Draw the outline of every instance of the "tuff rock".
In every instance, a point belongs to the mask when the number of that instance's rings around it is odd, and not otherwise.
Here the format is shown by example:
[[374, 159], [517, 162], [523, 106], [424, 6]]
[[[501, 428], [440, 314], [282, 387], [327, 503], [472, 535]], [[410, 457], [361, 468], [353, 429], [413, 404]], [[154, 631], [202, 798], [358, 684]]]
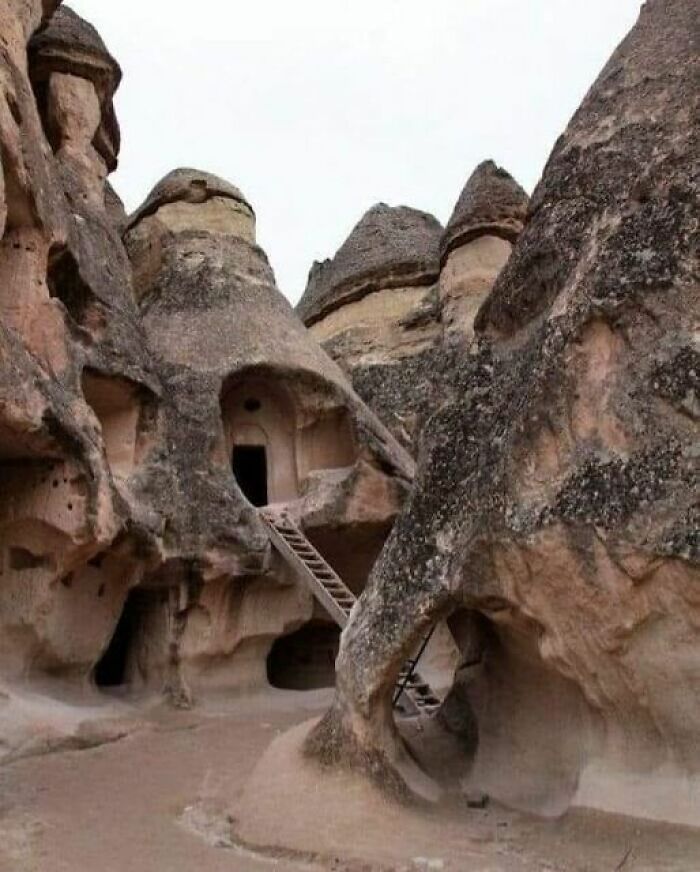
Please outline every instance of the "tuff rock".
[[[273, 662], [283, 681], [330, 681], [339, 631], [271, 548], [267, 529], [235, 475], [236, 450], [256, 445], [265, 458], [263, 503], [283, 503], [345, 579], [359, 593], [409, 487], [414, 462], [353, 391], [345, 376], [309, 335], [277, 288], [266, 254], [255, 243], [255, 213], [238, 188], [207, 173], [186, 169], [169, 174], [130, 218], [107, 178], [117, 163], [120, 134], [112, 102], [122, 72], [96, 31], [66, 6], [5, 0], [0, 7], [3, 39], [0, 72], [0, 234], [0, 679], [3, 689], [0, 747], [11, 755], [21, 745], [25, 693], [95, 697], [98, 689], [116, 685], [163, 695], [185, 706], [210, 689], [267, 686], [272, 645], [284, 635], [287, 645]], [[294, 674], [296, 658], [311, 651], [310, 678]], [[48, 729], [47, 720], [27, 726], [30, 733]]]
[[[453, 354], [450, 396], [424, 426], [416, 481], [341, 641], [335, 703], [307, 740], [307, 753], [330, 765], [353, 765], [402, 795], [436, 796], [427, 761], [407, 752], [391, 715], [391, 692], [402, 662], [433, 621], [448, 618], [464, 660], [437, 724], [463, 741], [451, 764], [467, 792], [479, 791], [521, 808], [555, 815], [576, 804], [695, 824], [700, 810], [698, 723], [700, 718], [700, 588], [697, 495], [697, 351], [693, 320], [697, 312], [697, 4], [688, 0], [648, 0], [633, 30], [610, 59], [552, 152], [511, 255], [475, 317], [473, 340]], [[507, 222], [494, 236], [512, 239], [520, 224]], [[497, 227], [500, 208], [473, 223]], [[459, 233], [449, 224], [442, 260]]]

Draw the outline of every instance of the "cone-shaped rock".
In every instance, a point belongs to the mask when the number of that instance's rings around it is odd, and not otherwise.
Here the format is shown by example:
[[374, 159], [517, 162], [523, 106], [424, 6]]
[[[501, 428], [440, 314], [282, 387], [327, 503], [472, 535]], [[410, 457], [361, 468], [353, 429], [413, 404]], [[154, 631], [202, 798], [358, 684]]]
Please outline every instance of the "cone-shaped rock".
[[380, 203], [368, 210], [332, 259], [312, 265], [306, 290], [296, 309], [312, 334], [351, 377], [356, 391], [380, 417], [402, 444], [410, 449], [423, 412], [432, 402], [426, 374], [432, 367], [430, 359], [440, 332], [436, 302], [436, 285], [439, 274], [439, 244], [442, 227], [432, 215], [405, 206], [393, 207]]
[[443, 262], [452, 250], [481, 235], [491, 235], [500, 237], [514, 243], [523, 227], [528, 205], [528, 197], [526, 193], [507, 171], [497, 165], [491, 160], [486, 160], [477, 167], [468, 180], [455, 206], [444, 232], [441, 242], [441, 257]]
[[423, 432], [423, 453], [414, 489], [344, 634], [338, 664], [337, 701], [307, 745], [323, 759], [358, 762], [395, 785], [398, 771], [406, 788], [423, 783], [386, 721], [401, 660], [435, 620], [447, 614], [463, 644], [464, 667], [441, 722], [459, 733], [462, 724], [478, 725], [478, 748], [463, 764], [469, 787], [525, 808], [555, 815], [576, 804], [697, 825], [700, 790], [700, 621], [697, 492], [697, 374], [700, 368], [693, 332], [698, 307], [697, 248], [697, 0], [647, 0], [637, 24], [612, 57], [552, 152], [514, 252], [477, 318], [477, 339], [454, 364], [455, 396], [432, 417]]
[[470, 176], [461, 194], [441, 240], [441, 270], [439, 292], [441, 308], [441, 319], [446, 339], [463, 342], [472, 340], [475, 315], [490, 292], [500, 272], [510, 256], [513, 245], [523, 227], [528, 203], [527, 195], [509, 174], [490, 160], [481, 163]]
[[[286, 503], [322, 553], [358, 594], [402, 502], [412, 474], [412, 461], [351, 389], [346, 377], [310, 335], [278, 288], [265, 253], [256, 243], [253, 210], [237, 188], [209, 174], [187, 168], [173, 172], [158, 184], [129, 222], [125, 240], [134, 267], [136, 292], [147, 336], [159, 364], [168, 401], [162, 411], [161, 432], [169, 447], [161, 462], [144, 471], [142, 486], [157, 517], [168, 517], [167, 559], [160, 574], [193, 559], [206, 583], [197, 602], [206, 615], [207, 637], [196, 642], [184, 628], [181, 659], [189, 687], [224, 681], [230, 686], [266, 682], [266, 656], [273, 640], [310, 620], [313, 605], [308, 592], [281, 590], [284, 571], [276, 567], [248, 594], [235, 578], [257, 570], [262, 542], [251, 535], [251, 528], [264, 532], [251, 506]], [[252, 616], [238, 628], [218, 621], [224, 589]], [[221, 657], [227, 661], [226, 675], [216, 672]], [[157, 659], [149, 669], [156, 674], [161, 665]], [[364, 492], [376, 494], [370, 502], [361, 498]]]

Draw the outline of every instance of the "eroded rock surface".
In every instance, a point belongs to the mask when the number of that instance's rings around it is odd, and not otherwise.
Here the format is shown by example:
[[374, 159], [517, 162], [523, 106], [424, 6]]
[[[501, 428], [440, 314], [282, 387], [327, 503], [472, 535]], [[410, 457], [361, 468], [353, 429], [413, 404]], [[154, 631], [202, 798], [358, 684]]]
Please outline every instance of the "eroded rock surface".
[[693, 330], [698, 300], [697, 125], [697, 4], [688, 0], [648, 0], [634, 29], [615, 52], [556, 146], [530, 204], [524, 232], [475, 320], [475, 338], [465, 353], [454, 355], [453, 395], [423, 428], [424, 449], [414, 491], [396, 525], [344, 634], [338, 662], [337, 701], [307, 742], [307, 751], [327, 762], [357, 765], [400, 792], [427, 793], [425, 779], [398, 739], [391, 712], [391, 689], [408, 650], [435, 620], [449, 616], [465, 658], [441, 721], [454, 729], [478, 730], [477, 749], [460, 759], [466, 785], [521, 807], [554, 814], [574, 803], [688, 823], [699, 820], [700, 620], [697, 490], [697, 348]]
[[[183, 611], [180, 654], [191, 681], [264, 684], [267, 652], [275, 638], [312, 624], [321, 636], [328, 619], [285, 566], [276, 563], [242, 585], [231, 580], [246, 569], [232, 563], [228, 541], [237, 530], [232, 521], [242, 512], [252, 525], [258, 518], [241, 496], [231, 466], [254, 505], [287, 504], [308, 535], [344, 579], [359, 592], [405, 496], [413, 469], [412, 461], [352, 391], [343, 374], [310, 337], [277, 287], [265, 253], [256, 245], [254, 211], [239, 189], [204, 172], [177, 169], [160, 182], [130, 220], [125, 238], [134, 269], [136, 293], [145, 330], [164, 384], [163, 422], [170, 458], [182, 472], [177, 486], [188, 498], [181, 500], [157, 465], [141, 481], [142, 492], [160, 518], [166, 516], [176, 560], [196, 563], [195, 581], [204, 582], [201, 591], [190, 583]], [[249, 475], [257, 454], [263, 466], [259, 479]], [[247, 561], [255, 567], [255, 551], [248, 542]]]
[[[257, 687], [273, 681], [331, 683], [339, 631], [271, 548], [256, 505], [285, 503], [316, 545], [358, 593], [408, 491], [414, 463], [353, 391], [344, 375], [308, 334], [276, 287], [265, 253], [255, 243], [255, 212], [238, 188], [207, 173], [184, 169], [167, 175], [130, 219], [108, 179], [119, 153], [119, 132], [112, 101], [122, 73], [95, 29], [65, 6], [8, 0], [0, 5], [0, 157], [0, 683], [5, 686], [0, 741], [3, 754], [24, 746], [18, 736], [52, 706], [24, 704], [28, 695], [49, 693], [74, 702], [98, 688], [119, 686], [166, 694], [181, 704], [212, 688]], [[44, 724], [52, 747], [75, 730], [78, 716]], [[270, 667], [268, 660], [274, 642], [290, 636]]]
[[507, 259], [522, 225], [528, 196], [506, 172], [488, 160], [478, 166], [466, 184], [445, 230], [433, 216], [407, 207], [375, 206], [364, 215], [332, 260], [313, 264], [307, 288], [297, 309], [313, 336], [350, 375], [354, 388], [387, 425], [398, 440], [416, 454], [421, 426], [449, 394], [454, 347], [472, 339], [475, 314]]

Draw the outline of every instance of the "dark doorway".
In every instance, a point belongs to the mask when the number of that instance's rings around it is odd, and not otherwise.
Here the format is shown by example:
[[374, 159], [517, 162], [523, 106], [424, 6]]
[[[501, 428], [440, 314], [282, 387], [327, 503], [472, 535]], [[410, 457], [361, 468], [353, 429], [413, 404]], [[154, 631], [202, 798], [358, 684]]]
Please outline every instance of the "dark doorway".
[[272, 686], [283, 689], [304, 690], [335, 686], [335, 661], [338, 653], [340, 634], [340, 628], [333, 625], [312, 621], [293, 634], [277, 639], [273, 645], [267, 661], [268, 680]]
[[115, 687], [125, 683], [128, 658], [134, 636], [138, 628], [143, 607], [142, 601], [137, 592], [133, 590], [128, 596], [111, 640], [106, 650], [94, 670], [94, 681], [100, 687]]
[[243, 493], [254, 506], [264, 506], [268, 504], [267, 467], [266, 448], [261, 445], [241, 445], [233, 447], [232, 462], [232, 467], [234, 475]]

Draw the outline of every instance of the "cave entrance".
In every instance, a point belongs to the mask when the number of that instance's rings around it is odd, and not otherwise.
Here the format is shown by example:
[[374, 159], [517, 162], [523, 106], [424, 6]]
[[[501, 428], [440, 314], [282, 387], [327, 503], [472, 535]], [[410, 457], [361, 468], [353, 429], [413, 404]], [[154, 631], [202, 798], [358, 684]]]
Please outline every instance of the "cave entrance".
[[127, 669], [136, 634], [140, 626], [145, 604], [140, 592], [133, 590], [129, 594], [109, 644], [94, 670], [94, 679], [97, 686], [105, 688], [123, 686], [127, 680]]
[[294, 633], [277, 639], [273, 645], [267, 660], [268, 681], [274, 687], [293, 690], [307, 690], [335, 686], [335, 661], [338, 653], [341, 628], [322, 622], [312, 621]]
[[267, 456], [265, 445], [237, 445], [233, 447], [232, 460], [232, 467], [234, 475], [243, 493], [252, 504], [257, 507], [268, 505]]

